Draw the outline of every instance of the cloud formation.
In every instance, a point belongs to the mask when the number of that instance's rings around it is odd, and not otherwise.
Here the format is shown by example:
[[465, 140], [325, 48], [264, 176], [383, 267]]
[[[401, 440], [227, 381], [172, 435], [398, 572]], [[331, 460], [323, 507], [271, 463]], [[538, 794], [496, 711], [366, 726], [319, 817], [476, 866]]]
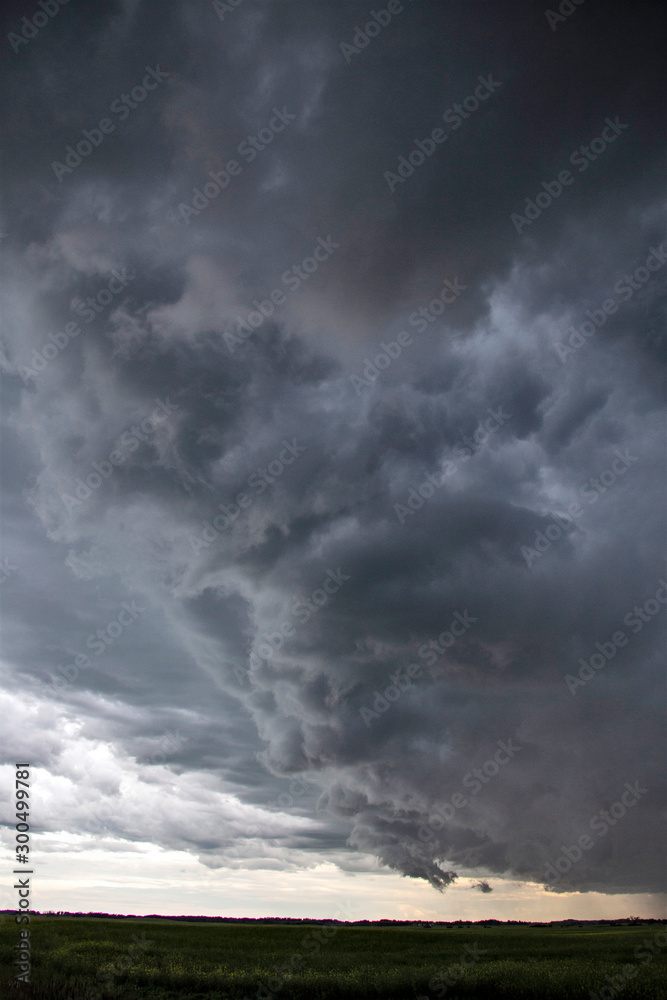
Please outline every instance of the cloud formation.
[[[667, 246], [658, 77], [658, 4], [585, 6], [555, 31], [535, 5], [409, 4], [357, 52], [341, 51], [361, 24], [357, 4], [246, 1], [231, 8], [123, 0], [98, 11], [66, 7], [13, 57], [5, 206], [4, 469], [7, 497], [3, 553], [18, 568], [3, 583], [5, 690], [33, 686], [7, 741], [6, 761], [28, 754], [50, 774], [61, 829], [96, 832], [75, 791], [83, 784], [91, 807], [112, 797], [114, 835], [194, 852], [207, 865], [303, 867], [325, 857], [350, 870], [379, 862], [441, 890], [468, 871], [487, 894], [491, 875], [544, 883], [553, 891], [664, 892], [661, 825], [665, 785], [658, 754], [665, 575], [663, 375]], [[632, 782], [648, 789], [634, 809], [556, 882], [547, 869]], [[137, 767], [165, 731], [178, 728], [188, 737], [166, 763]], [[567, 681], [584, 659], [600, 675], [574, 692]], [[147, 609], [130, 628], [118, 616], [130, 600]], [[5, 33], [20, 31], [23, 7], [10, 3]], [[598, 648], [621, 630], [626, 638], [608, 658]], [[151, 66], [162, 74], [148, 93]]]

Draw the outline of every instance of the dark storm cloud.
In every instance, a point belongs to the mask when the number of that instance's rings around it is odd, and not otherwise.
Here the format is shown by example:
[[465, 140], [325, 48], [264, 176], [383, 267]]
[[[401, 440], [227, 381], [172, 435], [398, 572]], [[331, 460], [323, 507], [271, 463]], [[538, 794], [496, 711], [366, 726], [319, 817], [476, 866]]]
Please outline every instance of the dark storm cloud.
[[[183, 771], [210, 771], [246, 808], [274, 807], [287, 776], [306, 775], [321, 792], [316, 820], [299, 798], [269, 863], [288, 865], [317, 850], [345, 866], [344, 841], [406, 875], [445, 888], [462, 868], [545, 882], [558, 891], [654, 892], [664, 889], [658, 832], [664, 787], [656, 752], [662, 615], [648, 613], [663, 592], [661, 374], [664, 361], [665, 241], [657, 4], [610, 8], [590, 0], [553, 32], [542, 10], [527, 4], [410, 4], [348, 63], [340, 50], [366, 15], [357, 4], [244, 2], [220, 20], [212, 5], [128, 3], [93, 14], [70, 5], [12, 58], [12, 100], [6, 118], [16, 146], [6, 167], [7, 329], [9, 550], [19, 569], [3, 586], [12, 623], [6, 658], [43, 683], [133, 596], [150, 610], [63, 698], [104, 721], [104, 733], [130, 749], [188, 705], [188, 743], [174, 760]], [[157, 843], [190, 847], [215, 866], [249, 834], [249, 817], [229, 816], [228, 836], [212, 820], [182, 828], [160, 809], [148, 833]], [[384, 177], [489, 75], [497, 84], [431, 154], [391, 191]], [[566, 681], [621, 629], [628, 639], [593, 680], [571, 690]], [[52, 167], [107, 115], [115, 128], [65, 173]], [[585, 834], [593, 846], [555, 880], [548, 868]], [[539, 214], [518, 232], [511, 219], [541, 192]], [[592, 821], [620, 800], [623, 810], [603, 837]], [[578, 149], [608, 131], [607, 118], [622, 124], [588, 159]], [[154, 90], [131, 97], [152, 66], [165, 74]], [[438, 299], [445, 281], [465, 285], [455, 304]], [[118, 824], [131, 838], [147, 839], [129, 811]], [[249, 315], [259, 319], [240, 344], [228, 337]], [[645, 787], [634, 808], [623, 804], [624, 786]], [[573, 176], [558, 195], [545, 196], [563, 169]], [[132, 708], [123, 721], [107, 708], [113, 698]], [[25, 12], [14, 4], [5, 18], [9, 33]], [[257, 821], [258, 837], [272, 836], [266, 811]], [[402, 330], [411, 334], [398, 356], [392, 347]], [[50, 544], [35, 543], [35, 515]], [[204, 187], [222, 170], [222, 191]]]
[[471, 888], [478, 890], [484, 894], [489, 893], [493, 891], [493, 889], [488, 882], [484, 880], [480, 880], [480, 881], [474, 884]]

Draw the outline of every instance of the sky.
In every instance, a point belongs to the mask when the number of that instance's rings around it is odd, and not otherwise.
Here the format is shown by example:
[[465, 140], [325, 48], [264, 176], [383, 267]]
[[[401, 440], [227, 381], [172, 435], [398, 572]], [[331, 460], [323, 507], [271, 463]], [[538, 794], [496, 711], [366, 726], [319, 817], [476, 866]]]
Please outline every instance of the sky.
[[12, 0], [3, 9], [4, 126], [2, 248], [1, 810], [5, 908], [14, 908], [15, 764], [30, 763], [32, 902], [37, 910], [373, 919], [550, 919], [665, 915], [664, 614], [666, 605], [664, 384], [667, 261], [663, 4], [564, 0], [552, 9], [522, 0], [381, 0], [375, 7], [348, 0], [110, 0], [106, 3]]

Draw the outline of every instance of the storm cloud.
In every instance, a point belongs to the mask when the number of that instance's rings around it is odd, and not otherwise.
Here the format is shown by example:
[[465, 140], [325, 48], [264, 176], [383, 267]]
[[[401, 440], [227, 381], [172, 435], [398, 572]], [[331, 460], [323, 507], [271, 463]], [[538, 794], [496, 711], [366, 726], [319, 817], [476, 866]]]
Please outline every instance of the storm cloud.
[[[13, 718], [4, 754], [7, 764], [26, 754], [49, 773], [59, 812], [44, 828], [115, 835], [193, 852], [208, 866], [306, 868], [324, 857], [346, 871], [383, 864], [442, 890], [467, 872], [485, 895], [494, 876], [543, 884], [553, 892], [664, 893], [663, 819], [665, 783], [658, 748], [663, 729], [665, 566], [664, 376], [666, 264], [661, 5], [583, 3], [556, 19], [525, 2], [392, 3], [381, 18], [359, 3], [246, 0], [235, 5], [125, 0], [93, 8], [67, 3], [42, 26], [24, 4], [11, 3], [3, 14], [9, 99], [5, 108], [3, 548], [3, 679]], [[188, 737], [143, 771], [167, 729]], [[72, 793], [77, 780], [90, 792], [87, 806]], [[152, 790], [142, 811], [134, 781]]]

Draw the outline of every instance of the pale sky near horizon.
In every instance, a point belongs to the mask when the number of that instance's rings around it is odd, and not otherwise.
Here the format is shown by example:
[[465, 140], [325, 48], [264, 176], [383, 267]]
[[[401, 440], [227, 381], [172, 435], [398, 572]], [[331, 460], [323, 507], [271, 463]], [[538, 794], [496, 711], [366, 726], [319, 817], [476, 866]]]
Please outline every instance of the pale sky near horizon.
[[[35, 909], [331, 917], [348, 902], [357, 919], [551, 919], [665, 915], [664, 649], [667, 596], [664, 390], [667, 266], [662, 4], [585, 1], [558, 16], [527, 0], [381, 0], [274, 0], [66, 3], [49, 15], [20, 0], [3, 9], [3, 125], [0, 592], [0, 790], [3, 863], [8, 874], [15, 855], [14, 764], [30, 761], [32, 898]], [[0, 908], [16, 904], [8, 880]]]

